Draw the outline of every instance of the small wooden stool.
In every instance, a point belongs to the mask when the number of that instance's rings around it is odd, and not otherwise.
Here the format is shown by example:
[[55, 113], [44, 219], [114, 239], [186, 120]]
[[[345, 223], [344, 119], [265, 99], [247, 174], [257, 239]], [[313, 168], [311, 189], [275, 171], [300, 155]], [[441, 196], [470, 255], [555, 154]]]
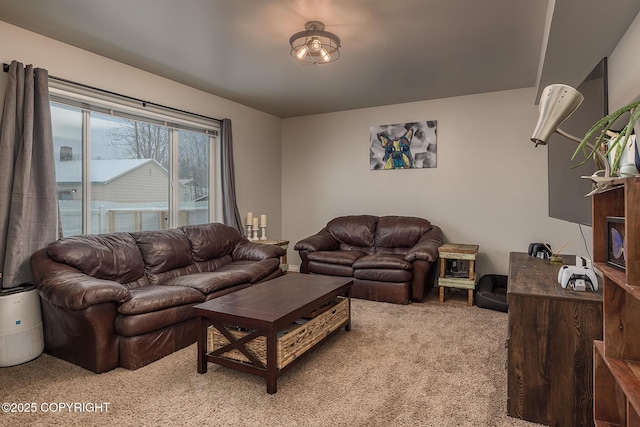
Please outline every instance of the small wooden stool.
[[[444, 302], [444, 295], [445, 287], [453, 288], [468, 289], [468, 305], [473, 306], [473, 295], [477, 279], [477, 275], [475, 271], [475, 261], [479, 247], [478, 245], [458, 244], [449, 243], [441, 245], [438, 250], [440, 259], [440, 272], [438, 281], [440, 302]], [[461, 277], [450, 275], [446, 275], [446, 259], [464, 260], [469, 262], [469, 276]]]

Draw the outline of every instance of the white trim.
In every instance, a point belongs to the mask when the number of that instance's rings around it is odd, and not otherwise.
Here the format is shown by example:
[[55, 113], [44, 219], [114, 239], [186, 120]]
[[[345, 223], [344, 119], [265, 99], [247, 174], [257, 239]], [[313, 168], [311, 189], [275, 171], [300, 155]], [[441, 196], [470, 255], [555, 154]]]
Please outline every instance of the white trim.
[[170, 127], [172, 124], [177, 125], [183, 125], [187, 129], [192, 130], [200, 128], [212, 133], [218, 136], [220, 129], [220, 124], [200, 117], [195, 115], [182, 115], [177, 112], [168, 113], [150, 105], [144, 106], [140, 106], [133, 102], [109, 97], [105, 94], [101, 94], [96, 92], [88, 93], [82, 93], [89, 90], [76, 88], [71, 89], [63, 88], [61, 83], [53, 81], [49, 81], [49, 91], [52, 96], [52, 101], [57, 102], [64, 103], [81, 108], [99, 107], [112, 112], [117, 111], [129, 113], [135, 116], [137, 120], [143, 121], [145, 117], [156, 120], [165, 126]]
[[288, 264], [288, 272], [300, 273], [300, 265], [296, 265]]

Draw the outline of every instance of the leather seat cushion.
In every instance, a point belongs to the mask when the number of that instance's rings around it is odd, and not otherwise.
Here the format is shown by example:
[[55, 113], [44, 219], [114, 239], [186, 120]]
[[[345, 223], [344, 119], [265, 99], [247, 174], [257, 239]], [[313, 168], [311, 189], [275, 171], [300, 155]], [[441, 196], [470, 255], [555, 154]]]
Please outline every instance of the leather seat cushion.
[[48, 246], [47, 251], [48, 256], [55, 261], [70, 265], [87, 275], [100, 279], [116, 281], [120, 283], [134, 282], [144, 276], [144, 266], [142, 257], [135, 240], [129, 233], [113, 233], [111, 234], [85, 235], [73, 236], [53, 242]]
[[308, 258], [310, 262], [334, 264], [352, 266], [356, 260], [366, 255], [364, 252], [348, 250], [335, 250], [333, 251], [320, 251], [309, 253]]
[[258, 261], [242, 260], [236, 260], [219, 268], [214, 272], [231, 273], [235, 272], [249, 275], [249, 279], [251, 283], [256, 283], [275, 271], [279, 269], [280, 263], [280, 258], [269, 258]]
[[190, 243], [183, 231], [178, 229], [170, 229], [168, 230], [156, 230], [137, 232], [132, 234], [136, 241], [143, 258], [147, 272], [153, 274], [157, 274], [184, 267], [188, 267], [193, 263]]
[[250, 273], [245, 271], [218, 271], [212, 272], [195, 273], [170, 279], [164, 284], [171, 286], [181, 286], [196, 289], [204, 294], [208, 294], [214, 291], [219, 290], [240, 284], [250, 282], [252, 277]]
[[212, 223], [208, 224], [184, 226], [181, 228], [190, 242], [193, 257], [196, 262], [200, 262], [212, 259], [219, 258], [232, 253], [241, 236], [237, 230], [233, 228], [220, 223]]
[[310, 261], [308, 264], [308, 269], [310, 273], [318, 274], [339, 276], [348, 277], [353, 277], [354, 269], [349, 265], [329, 264], [320, 262]]
[[179, 306], [151, 312], [132, 315], [118, 315], [115, 320], [114, 327], [115, 331], [118, 335], [127, 337], [139, 335], [170, 326], [194, 317], [193, 308], [194, 303]]
[[151, 285], [130, 290], [131, 298], [118, 306], [118, 312], [122, 314], [137, 314], [150, 312], [191, 303], [196, 303], [204, 301], [204, 295], [196, 289], [184, 287], [159, 285]]
[[355, 270], [360, 269], [389, 269], [412, 270], [412, 264], [404, 259], [404, 255], [384, 254], [373, 254], [371, 255], [367, 255], [357, 260], [353, 263], [353, 267]]
[[394, 282], [398, 283], [409, 282], [412, 280], [412, 272], [407, 270], [395, 269], [354, 269], [353, 277], [361, 280], [370, 280], [382, 282]]
[[369, 247], [373, 246], [377, 223], [378, 223], [378, 217], [369, 215], [355, 215], [351, 216], [344, 216], [335, 218], [328, 222], [326, 228], [329, 233], [340, 243], [357, 247]]
[[401, 216], [384, 216], [379, 219], [377, 226], [374, 245], [377, 247], [396, 248], [409, 248], [414, 246], [424, 234], [433, 227], [430, 221], [421, 218]]

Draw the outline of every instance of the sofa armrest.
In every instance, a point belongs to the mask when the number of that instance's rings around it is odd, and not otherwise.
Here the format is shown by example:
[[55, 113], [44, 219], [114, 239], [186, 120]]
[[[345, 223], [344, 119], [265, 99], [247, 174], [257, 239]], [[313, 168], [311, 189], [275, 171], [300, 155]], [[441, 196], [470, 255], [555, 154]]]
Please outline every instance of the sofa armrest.
[[337, 250], [339, 246], [338, 243], [332, 235], [324, 227], [321, 231], [314, 235], [308, 237], [296, 243], [294, 249], [298, 251], [304, 251], [311, 252], [324, 251]]
[[113, 281], [98, 279], [79, 272], [61, 270], [62, 271], [52, 272], [36, 284], [40, 296], [52, 304], [64, 308], [71, 310], [81, 310], [93, 305], [108, 302], [114, 302], [118, 303], [126, 301], [130, 298], [129, 290], [123, 285]]
[[434, 225], [430, 230], [424, 233], [416, 245], [409, 250], [405, 256], [404, 260], [411, 262], [415, 260], [420, 260], [432, 262], [436, 262], [438, 258], [438, 249], [443, 243], [443, 235], [442, 231], [439, 227]]
[[243, 260], [258, 261], [271, 258], [278, 258], [284, 256], [286, 252], [282, 247], [278, 246], [255, 242], [251, 242], [243, 238], [234, 249], [232, 253], [232, 258], [235, 260]]

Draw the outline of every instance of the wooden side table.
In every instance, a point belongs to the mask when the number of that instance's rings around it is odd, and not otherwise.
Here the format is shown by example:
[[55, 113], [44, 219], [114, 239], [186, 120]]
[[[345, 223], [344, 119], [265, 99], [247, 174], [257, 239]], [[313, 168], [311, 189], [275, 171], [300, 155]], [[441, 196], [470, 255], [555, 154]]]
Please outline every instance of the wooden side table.
[[[477, 275], [475, 271], [475, 261], [479, 246], [477, 245], [461, 244], [447, 243], [439, 247], [440, 267], [440, 273], [438, 281], [440, 302], [444, 302], [444, 293], [446, 287], [464, 289], [468, 289], [468, 305], [473, 306], [473, 294], [477, 280]], [[446, 274], [446, 259], [465, 261], [469, 261], [469, 269], [468, 274], [462, 277], [458, 275]]]
[[279, 246], [285, 250], [285, 254], [281, 258], [281, 263], [280, 268], [285, 272], [287, 272], [288, 268], [287, 253], [289, 242], [288, 240], [259, 240], [253, 242]]

